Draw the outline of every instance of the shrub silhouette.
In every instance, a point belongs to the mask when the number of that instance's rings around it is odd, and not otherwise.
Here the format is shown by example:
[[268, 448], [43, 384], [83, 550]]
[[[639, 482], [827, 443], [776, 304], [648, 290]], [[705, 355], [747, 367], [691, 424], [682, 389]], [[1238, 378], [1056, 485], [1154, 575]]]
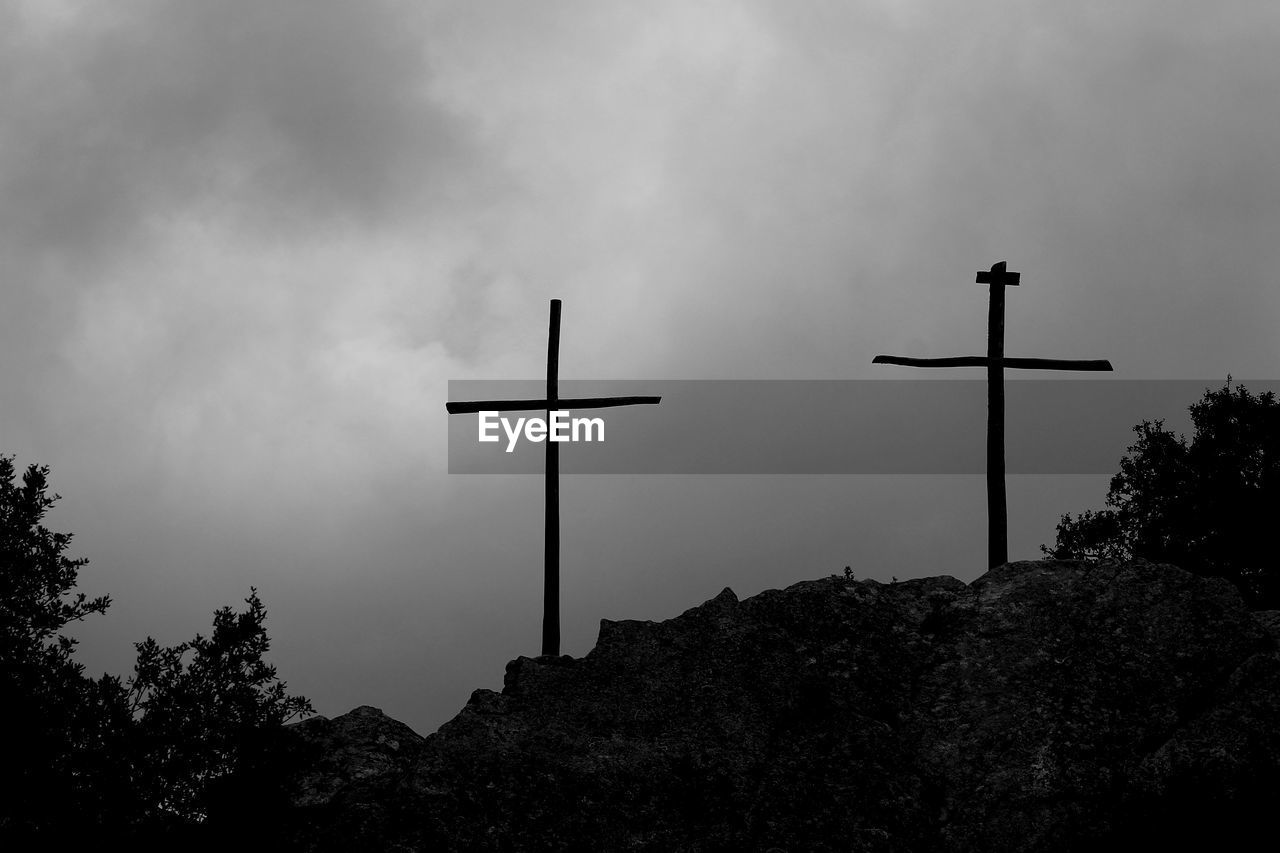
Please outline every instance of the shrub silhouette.
[[1260, 609], [1280, 608], [1280, 565], [1271, 531], [1280, 511], [1280, 405], [1272, 392], [1255, 395], [1229, 379], [1220, 390], [1207, 390], [1202, 400], [1188, 407], [1195, 431], [1190, 441], [1165, 429], [1162, 421], [1144, 421], [1134, 427], [1139, 439], [1130, 447], [1110, 485], [1105, 509], [1061, 517], [1054, 547], [1041, 549], [1053, 557], [1097, 560], [1139, 558], [1172, 563], [1200, 575], [1221, 577], [1235, 583], [1250, 606]]
[[43, 525], [44, 516], [61, 496], [48, 493], [48, 466], [28, 466], [18, 486], [12, 457], [0, 456], [0, 703], [10, 723], [0, 783], [0, 847], [8, 849], [59, 849], [67, 844], [125, 840], [152, 842], [159, 838], [195, 838], [191, 831], [220, 816], [242, 820], [277, 805], [283, 796], [289, 755], [281, 723], [312, 712], [307, 699], [288, 695], [273, 666], [261, 660], [269, 647], [264, 606], [253, 589], [241, 614], [226, 606], [215, 613], [212, 633], [166, 649], [150, 638], [136, 645], [138, 655], [133, 674], [126, 680], [110, 675], [90, 679], [74, 656], [76, 641], [62, 633], [68, 624], [108, 609], [109, 596], [92, 599], [72, 592], [87, 561], [66, 556], [72, 535], [52, 532]]
[[[242, 613], [225, 606], [214, 614], [212, 633], [166, 649], [150, 638], [136, 645], [138, 655], [133, 676], [123, 685], [122, 694], [135, 721], [135, 759], [145, 812], [144, 821], [155, 823], [196, 823], [238, 811], [263, 808], [267, 787], [272, 787], [270, 799], [279, 799], [282, 777], [270, 785], [264, 775], [286, 758], [286, 742], [273, 736], [287, 720], [313, 711], [307, 699], [288, 696], [274, 666], [261, 660], [270, 645], [264, 626], [266, 610], [253, 589]], [[251, 788], [254, 797], [235, 796]]]

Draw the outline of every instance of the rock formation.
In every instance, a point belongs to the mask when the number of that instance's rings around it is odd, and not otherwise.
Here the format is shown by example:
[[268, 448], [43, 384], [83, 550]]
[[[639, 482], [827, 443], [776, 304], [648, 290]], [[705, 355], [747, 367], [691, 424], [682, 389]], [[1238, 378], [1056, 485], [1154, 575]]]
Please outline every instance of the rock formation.
[[290, 829], [293, 848], [306, 850], [883, 851], [1057, 851], [1144, 847], [1164, 839], [1225, 842], [1267, 825], [1280, 785], [1280, 612], [1249, 613], [1231, 585], [1159, 564], [1008, 563], [968, 585], [946, 576], [887, 584], [830, 577], [740, 600], [729, 590], [667, 622], [603, 621], [597, 646], [585, 658], [520, 658], [508, 665], [503, 692], [477, 690], [459, 715], [425, 740], [371, 708], [294, 727], [323, 757], [302, 780]]

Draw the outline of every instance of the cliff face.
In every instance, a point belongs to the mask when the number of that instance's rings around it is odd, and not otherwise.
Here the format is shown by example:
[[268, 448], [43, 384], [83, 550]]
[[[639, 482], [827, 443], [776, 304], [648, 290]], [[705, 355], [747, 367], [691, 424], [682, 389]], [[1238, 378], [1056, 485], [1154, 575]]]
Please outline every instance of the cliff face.
[[1101, 565], [1047, 561], [1008, 564], [967, 585], [947, 576], [891, 584], [828, 577], [739, 601], [730, 590], [666, 623], [603, 621], [597, 647], [584, 658], [517, 659], [508, 665], [503, 692], [477, 691], [459, 715], [424, 741], [372, 708], [296, 728], [326, 755], [304, 782], [291, 832], [297, 848], [315, 850], [659, 850], [1054, 851], [1227, 837], [1265, 824], [1280, 787], [1280, 620], [1275, 613], [1249, 613], [1229, 584], [1153, 564]]

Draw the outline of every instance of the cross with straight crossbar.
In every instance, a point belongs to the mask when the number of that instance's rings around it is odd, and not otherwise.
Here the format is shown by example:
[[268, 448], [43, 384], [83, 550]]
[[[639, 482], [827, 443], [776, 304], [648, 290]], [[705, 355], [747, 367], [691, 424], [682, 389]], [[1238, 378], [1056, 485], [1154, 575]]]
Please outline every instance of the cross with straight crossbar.
[[993, 265], [989, 271], [978, 271], [976, 283], [990, 285], [988, 333], [988, 349], [986, 357], [976, 356], [925, 359], [880, 355], [874, 358], [873, 363], [893, 364], [917, 367], [949, 367], [986, 366], [988, 375], [987, 480], [988, 506], [988, 565], [992, 568], [1008, 562], [1004, 437], [1004, 368], [1087, 371], [1112, 371], [1112, 366], [1108, 360], [1074, 360], [1031, 358], [1005, 358], [1004, 353], [1004, 287], [1020, 285], [1020, 273], [1007, 271], [1007, 263], [1002, 261]]

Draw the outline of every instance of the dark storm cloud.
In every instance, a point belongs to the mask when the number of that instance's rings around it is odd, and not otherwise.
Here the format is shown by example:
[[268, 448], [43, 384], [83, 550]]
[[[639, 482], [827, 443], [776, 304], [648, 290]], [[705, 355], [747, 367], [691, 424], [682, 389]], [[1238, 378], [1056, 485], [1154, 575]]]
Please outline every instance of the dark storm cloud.
[[362, 221], [388, 216], [400, 203], [446, 190], [445, 164], [462, 156], [455, 127], [431, 102], [421, 26], [397, 4], [311, 0], [288, 2], [157, 2], [87, 5], [65, 21], [43, 26], [23, 20], [11, 6], [4, 50], [3, 145], [0, 149], [0, 232], [9, 245], [56, 256], [125, 251], [146, 227], [185, 211], [241, 218], [247, 234], [290, 232], [342, 217]]

